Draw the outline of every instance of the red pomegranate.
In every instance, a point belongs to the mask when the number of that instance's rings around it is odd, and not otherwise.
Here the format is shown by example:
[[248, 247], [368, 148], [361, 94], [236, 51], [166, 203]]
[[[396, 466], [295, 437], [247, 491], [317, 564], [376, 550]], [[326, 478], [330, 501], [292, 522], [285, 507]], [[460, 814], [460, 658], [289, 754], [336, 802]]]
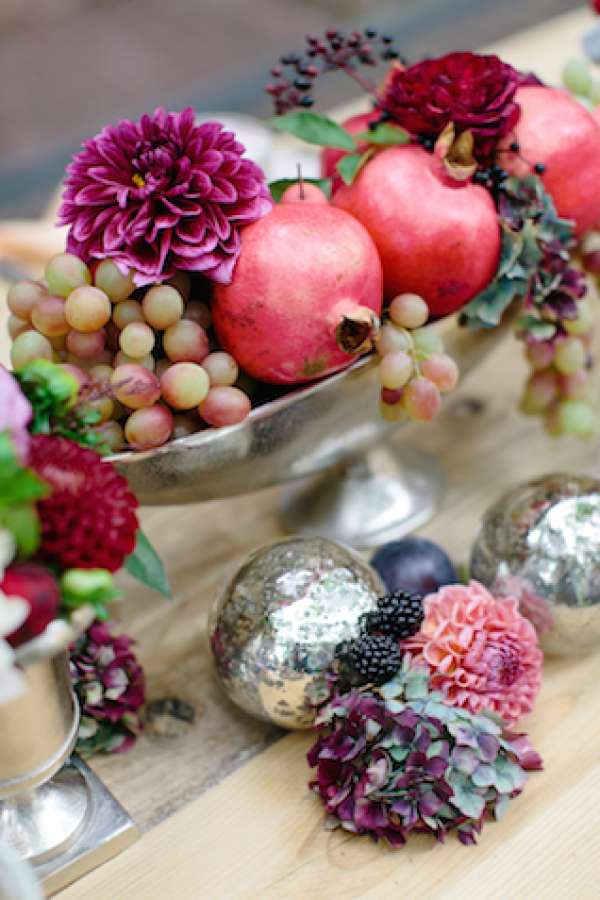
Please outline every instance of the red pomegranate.
[[8, 642], [15, 647], [41, 634], [57, 614], [60, 602], [60, 595], [58, 585], [52, 573], [44, 567], [34, 563], [20, 563], [9, 566], [5, 571], [3, 579], [0, 583], [0, 588], [6, 595], [22, 597], [29, 604], [30, 610], [27, 619], [15, 632], [7, 637]]
[[[505, 152], [498, 156], [502, 164], [511, 174], [523, 176], [531, 172], [533, 164], [540, 163], [545, 167], [541, 177], [546, 189], [551, 195], [560, 216], [573, 220], [578, 234], [583, 234], [600, 222], [600, 124], [598, 119], [565, 91], [543, 86], [530, 85], [519, 88], [515, 98], [521, 107], [521, 115], [513, 134], [504, 139], [500, 146]], [[513, 140], [519, 143], [519, 155], [509, 150]]]
[[247, 373], [262, 381], [291, 384], [312, 380], [346, 367], [366, 348], [382, 305], [382, 272], [378, 253], [368, 233], [355, 218], [328, 205], [292, 203], [276, 206], [271, 212], [241, 232], [242, 247], [231, 285], [215, 285], [213, 300], [213, 321], [221, 346], [232, 354]]
[[335, 193], [331, 203], [356, 217], [370, 233], [380, 254], [383, 268], [385, 297], [390, 298], [404, 292], [416, 292], [427, 301], [432, 316], [439, 317], [457, 310], [488, 285], [497, 270], [500, 248], [500, 232], [494, 200], [486, 189], [470, 182], [459, 182], [449, 177], [436, 157], [418, 146], [401, 146], [387, 149], [379, 153], [365, 166], [351, 186], [342, 185]]

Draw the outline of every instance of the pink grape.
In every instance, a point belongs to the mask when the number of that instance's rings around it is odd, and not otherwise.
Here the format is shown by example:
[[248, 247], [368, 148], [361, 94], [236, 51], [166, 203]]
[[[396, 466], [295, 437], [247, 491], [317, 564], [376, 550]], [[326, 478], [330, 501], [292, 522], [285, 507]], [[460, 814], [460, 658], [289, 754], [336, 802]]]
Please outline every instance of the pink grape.
[[20, 334], [28, 330], [32, 330], [32, 326], [27, 319], [23, 319], [11, 313], [8, 318], [7, 323], [7, 329], [9, 335], [12, 341]]
[[150, 354], [154, 346], [155, 340], [155, 334], [151, 327], [144, 323], [134, 322], [127, 325], [121, 332], [119, 342], [122, 351], [127, 355], [136, 359], [145, 357]]
[[438, 387], [426, 377], [420, 376], [407, 383], [403, 393], [403, 403], [407, 413], [414, 420], [420, 422], [430, 421], [438, 414], [441, 404], [441, 397]]
[[459, 377], [459, 370], [457, 365], [451, 357], [442, 353], [435, 353], [425, 359], [421, 364], [421, 371], [422, 375], [432, 381], [438, 388], [442, 394], [450, 392], [456, 387]]
[[110, 420], [113, 418], [114, 410], [113, 400], [108, 396], [102, 396], [92, 399], [85, 400], [84, 406], [86, 410], [92, 410], [100, 414], [100, 418], [98, 420], [98, 424], [100, 424]]
[[164, 334], [163, 344], [166, 355], [173, 362], [194, 362], [201, 363], [209, 353], [209, 341], [205, 330], [196, 323], [189, 320], [183, 319], [167, 329]]
[[581, 341], [575, 337], [570, 337], [558, 343], [555, 354], [554, 365], [561, 374], [570, 375], [581, 369], [585, 366], [585, 349]]
[[151, 353], [143, 357], [139, 358], [132, 357], [126, 354], [122, 351], [119, 351], [114, 358], [114, 365], [117, 366], [128, 364], [135, 364], [140, 365], [152, 372], [155, 370], [156, 361], [154, 357]]
[[179, 292], [185, 302], [189, 299], [191, 288], [191, 279], [188, 273], [181, 270], [179, 270], [173, 277], [165, 283], [175, 288]]
[[110, 383], [110, 379], [114, 370], [113, 367], [107, 364], [98, 364], [91, 367], [88, 371], [89, 377], [98, 383], [106, 385]]
[[76, 289], [91, 284], [91, 274], [86, 264], [75, 255], [67, 253], [60, 253], [50, 259], [45, 268], [45, 276], [50, 293], [65, 298]]
[[13, 369], [18, 370], [30, 362], [36, 359], [44, 359], [52, 361], [54, 357], [54, 351], [50, 342], [47, 338], [38, 332], [33, 330], [24, 332], [16, 337], [11, 347], [10, 356], [11, 362]]
[[31, 317], [32, 324], [41, 333], [50, 338], [62, 336], [67, 334], [69, 330], [69, 325], [65, 317], [65, 300], [54, 296], [48, 296], [39, 300], [32, 312]]
[[60, 363], [60, 368], [67, 372], [75, 378], [78, 384], [79, 390], [89, 384], [89, 379], [87, 373], [77, 366], [69, 363]]
[[595, 319], [594, 311], [589, 301], [584, 298], [577, 303], [578, 318], [573, 320], [564, 320], [563, 323], [565, 329], [569, 335], [576, 336], [586, 334], [592, 329]]
[[150, 407], [160, 398], [160, 383], [154, 374], [139, 364], [124, 364], [116, 367], [111, 377], [111, 385], [118, 401], [130, 409], [140, 409]]
[[535, 415], [540, 413], [547, 409], [554, 401], [557, 397], [558, 391], [558, 380], [554, 371], [549, 370], [535, 372], [528, 380], [520, 404], [521, 412], [527, 415]]
[[236, 424], [244, 420], [249, 414], [251, 410], [250, 398], [238, 388], [229, 386], [217, 386], [210, 388], [205, 399], [200, 405], [198, 410], [202, 418], [210, 425], [218, 427]]
[[143, 323], [145, 321], [142, 306], [137, 300], [125, 300], [116, 305], [113, 310], [112, 315], [113, 322], [119, 330], [123, 330], [128, 324], [135, 322]]
[[149, 289], [142, 300], [142, 309], [146, 322], [157, 330], [165, 330], [176, 323], [183, 317], [184, 303], [182, 296], [173, 286], [166, 285], [157, 285]]
[[126, 444], [123, 429], [119, 423], [113, 420], [110, 420], [95, 426], [91, 429], [102, 438], [104, 442], [112, 452], [117, 452], [125, 448]]
[[197, 414], [195, 413], [180, 413], [173, 416], [173, 438], [181, 438], [196, 433], [199, 429], [201, 424]]
[[526, 350], [526, 356], [531, 365], [534, 370], [542, 370], [550, 366], [554, 358], [555, 348], [551, 342], [543, 341], [536, 341], [528, 344]]
[[66, 342], [67, 348], [71, 354], [83, 360], [88, 360], [93, 359], [104, 350], [105, 344], [105, 333], [103, 329], [91, 332], [85, 334], [74, 330], [69, 331], [66, 337]]
[[112, 307], [108, 296], [98, 288], [89, 286], [75, 288], [68, 296], [65, 302], [65, 316], [72, 329], [85, 333], [97, 331], [109, 322], [112, 312]]
[[45, 286], [38, 282], [29, 280], [22, 280], [12, 285], [9, 290], [7, 296], [7, 304], [10, 311], [16, 316], [22, 319], [29, 320], [35, 306], [42, 298], [47, 296], [48, 292]]
[[380, 392], [381, 398], [381, 402], [387, 405], [396, 405], [400, 403], [402, 399], [403, 393], [403, 389], [397, 389], [395, 390], [382, 387]]
[[91, 359], [85, 361], [85, 365], [88, 369], [94, 366], [99, 365], [112, 365], [114, 356], [112, 352], [108, 350], [103, 350]]
[[52, 346], [54, 350], [60, 353], [66, 351], [66, 335], [57, 335], [59, 336], [50, 337], [49, 339]]
[[412, 330], [421, 327], [427, 322], [429, 315], [429, 309], [425, 300], [417, 294], [405, 293], [397, 296], [393, 298], [389, 306], [389, 314], [393, 323], [401, 327]]
[[206, 303], [198, 300], [190, 300], [185, 307], [184, 317], [188, 320], [194, 321], [206, 330], [210, 327], [212, 320], [210, 309]]
[[210, 353], [203, 361], [202, 364], [203, 369], [207, 372], [211, 386], [229, 386], [234, 385], [238, 378], [239, 374], [239, 368], [237, 363], [232, 355], [223, 351], [218, 351]]
[[173, 428], [173, 415], [165, 406], [154, 405], [144, 409], [139, 409], [130, 415], [125, 424], [124, 432], [126, 440], [133, 449], [145, 450], [160, 446], [170, 438]]
[[106, 293], [110, 300], [114, 303], [118, 303], [124, 301], [132, 294], [135, 289], [135, 284], [133, 278], [133, 272], [128, 269], [124, 275], [114, 261], [108, 259], [104, 259], [97, 264], [94, 273], [94, 284], [99, 288]]
[[172, 407], [178, 410], [188, 410], [199, 406], [207, 396], [210, 386], [209, 377], [202, 366], [195, 363], [183, 362], [170, 366], [161, 378], [161, 390], [163, 399]]
[[383, 387], [395, 390], [403, 387], [411, 377], [413, 373], [413, 360], [405, 351], [397, 351], [384, 355], [380, 363], [378, 373], [380, 382]]
[[382, 357], [389, 353], [409, 350], [410, 344], [409, 338], [405, 334], [390, 323], [386, 323], [381, 328], [375, 340], [376, 345], [378, 352]]
[[572, 400], [582, 400], [588, 397], [590, 385], [588, 373], [583, 368], [570, 375], [558, 375], [558, 382], [559, 392], [562, 398]]

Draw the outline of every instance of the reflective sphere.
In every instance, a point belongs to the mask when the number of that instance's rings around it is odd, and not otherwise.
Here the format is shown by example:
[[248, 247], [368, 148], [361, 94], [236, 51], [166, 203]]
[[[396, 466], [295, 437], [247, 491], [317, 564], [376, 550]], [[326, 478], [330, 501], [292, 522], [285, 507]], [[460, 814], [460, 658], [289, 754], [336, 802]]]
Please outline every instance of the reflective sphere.
[[375, 608], [384, 588], [376, 572], [359, 556], [345, 547], [326, 539], [294, 537], [258, 549], [240, 566], [214, 607], [209, 624], [209, 639], [219, 680], [231, 700], [255, 718], [290, 729], [309, 728], [314, 717], [312, 701], [326, 690], [324, 673], [332, 661], [338, 643], [358, 637], [361, 617]]
[[521, 610], [536, 626], [542, 647], [547, 654], [574, 655], [600, 648], [600, 482], [591, 478], [564, 474], [554, 474], [516, 487], [504, 496], [486, 512], [472, 550], [471, 576], [489, 587], [496, 586], [496, 592], [518, 596]]

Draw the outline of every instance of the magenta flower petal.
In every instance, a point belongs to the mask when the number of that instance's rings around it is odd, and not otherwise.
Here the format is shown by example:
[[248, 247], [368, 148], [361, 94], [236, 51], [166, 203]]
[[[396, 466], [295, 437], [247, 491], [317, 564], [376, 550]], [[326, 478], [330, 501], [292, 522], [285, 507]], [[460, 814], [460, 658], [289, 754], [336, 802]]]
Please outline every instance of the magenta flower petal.
[[[188, 108], [176, 114], [158, 108], [153, 115], [144, 115], [139, 122], [124, 121], [106, 128], [94, 138], [87, 141], [68, 167], [59, 222], [70, 227], [66, 248], [86, 260], [112, 258], [118, 265], [135, 270], [135, 283], [141, 285], [170, 278], [179, 269], [203, 274], [218, 282], [229, 283], [240, 251], [239, 228], [262, 217], [272, 208], [272, 202], [262, 170], [243, 156], [245, 148], [217, 122], [195, 124], [193, 110]], [[176, 233], [187, 244], [185, 249], [173, 239]]]

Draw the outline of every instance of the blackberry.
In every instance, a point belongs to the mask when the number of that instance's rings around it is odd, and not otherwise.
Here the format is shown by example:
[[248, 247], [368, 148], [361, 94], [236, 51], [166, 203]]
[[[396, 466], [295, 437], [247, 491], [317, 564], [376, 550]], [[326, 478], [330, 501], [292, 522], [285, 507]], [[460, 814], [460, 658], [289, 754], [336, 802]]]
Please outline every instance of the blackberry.
[[386, 595], [378, 600], [378, 606], [377, 610], [367, 615], [365, 621], [366, 630], [370, 634], [380, 634], [392, 638], [397, 641], [412, 637], [419, 629], [424, 617], [422, 601], [420, 596], [411, 594], [404, 591], [397, 591]]
[[390, 637], [379, 635], [366, 635], [340, 648], [338, 655], [344, 674], [354, 685], [371, 683], [377, 685], [383, 684], [390, 680], [401, 667], [401, 656], [396, 642]]

